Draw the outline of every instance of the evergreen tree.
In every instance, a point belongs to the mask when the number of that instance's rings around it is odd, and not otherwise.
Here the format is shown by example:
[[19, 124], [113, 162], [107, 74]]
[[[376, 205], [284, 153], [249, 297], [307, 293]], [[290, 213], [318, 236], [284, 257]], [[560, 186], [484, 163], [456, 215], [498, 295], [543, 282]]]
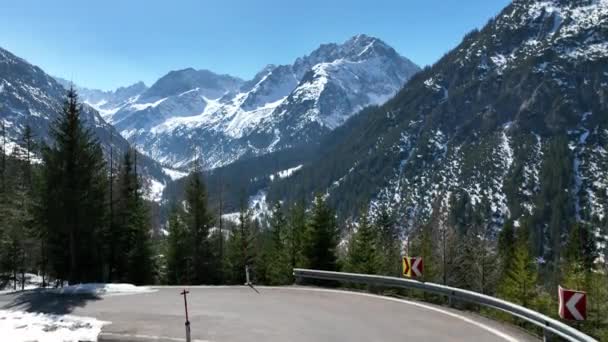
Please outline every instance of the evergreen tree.
[[6, 189], [6, 180], [7, 158], [7, 150], [6, 148], [7, 144], [6, 125], [4, 120], [0, 120], [0, 136], [1, 140], [0, 145], [0, 193], [5, 193]]
[[325, 200], [321, 195], [317, 195], [314, 200], [310, 222], [308, 224], [303, 252], [306, 262], [307, 267], [314, 269], [334, 271], [337, 270], [337, 256], [336, 251], [338, 240], [338, 232], [335, 215], [333, 211], [327, 204]]
[[97, 281], [102, 280], [103, 268], [102, 242], [106, 215], [106, 188], [107, 176], [101, 148], [88, 129], [84, 128], [80, 115], [81, 109], [75, 89], [70, 89], [67, 93], [62, 115], [56, 120], [51, 128], [52, 145], [44, 147], [42, 153], [45, 166], [43, 176], [42, 215], [47, 228], [49, 258], [57, 279], [67, 279], [71, 283]]
[[381, 261], [378, 250], [378, 238], [376, 233], [369, 221], [368, 216], [365, 210], [363, 210], [360, 215], [357, 230], [352, 236], [349, 245], [346, 263], [346, 269], [348, 272], [368, 274], [377, 274], [380, 269], [380, 261]]
[[254, 246], [255, 242], [255, 233], [251, 210], [247, 208], [242, 201], [239, 217], [239, 224], [233, 227], [229, 238], [227, 242], [228, 274], [231, 283], [238, 284], [242, 284], [246, 282], [245, 271], [246, 267], [252, 267], [256, 257]]
[[378, 213], [373, 224], [378, 234], [378, 252], [380, 261], [379, 272], [380, 274], [390, 276], [400, 276], [401, 272], [401, 246], [399, 233], [393, 216], [389, 211], [387, 204], [382, 204], [379, 208]]
[[133, 153], [129, 150], [124, 156], [117, 179], [117, 192], [115, 210], [113, 210], [114, 219], [110, 220], [108, 243], [110, 252], [110, 273], [112, 281], [126, 282], [128, 275], [128, 255], [130, 251], [132, 242], [132, 220], [138, 205], [139, 197], [138, 190], [139, 186], [134, 166], [134, 158]]
[[572, 158], [568, 146], [568, 138], [564, 136], [559, 136], [549, 140], [540, 173], [541, 185], [541, 192], [537, 198], [536, 209], [534, 213], [534, 228], [531, 236], [535, 254], [546, 259], [550, 278], [547, 282], [549, 287], [557, 288], [559, 277], [559, 267], [561, 263], [561, 251], [573, 215], [570, 197], [564, 190], [570, 188], [570, 181], [572, 177]]
[[199, 160], [197, 159], [194, 164], [194, 168], [189, 177], [186, 189], [185, 204], [185, 219], [191, 239], [192, 247], [192, 256], [191, 273], [194, 284], [208, 284], [213, 283], [215, 278], [217, 278], [217, 274], [212, 274], [213, 267], [215, 262], [209, 239], [209, 233], [213, 223], [213, 217], [208, 209], [206, 188], [202, 178], [202, 172]]
[[[2, 147], [2, 187], [0, 193], [0, 273], [7, 273], [11, 276], [3, 278], [12, 280], [14, 289], [23, 288], [25, 280], [25, 270], [36, 266], [31, 264], [35, 251], [32, 245], [33, 240], [32, 193], [28, 173], [30, 165], [25, 153], [28, 149], [18, 146], [13, 149], [13, 156], [6, 156]], [[2, 136], [3, 146], [6, 140], [6, 136]]]
[[129, 150], [125, 155], [119, 178], [119, 195], [116, 213], [116, 221], [113, 225], [112, 240], [120, 246], [115, 254], [118, 259], [114, 260], [117, 279], [137, 284], [149, 284], [153, 282], [154, 271], [152, 249], [150, 238], [150, 220], [147, 208], [141, 194], [140, 185], [136, 169], [136, 150]]
[[499, 292], [500, 297], [517, 304], [532, 308], [536, 308], [539, 297], [539, 289], [537, 286], [538, 273], [533, 259], [530, 254], [528, 245], [529, 233], [526, 225], [522, 224], [517, 230], [516, 242], [512, 247], [512, 251], [507, 252], [512, 255], [511, 260], [508, 264], [508, 269], [500, 281]]
[[448, 282], [453, 286], [474, 291], [481, 292], [482, 288], [481, 282], [482, 272], [480, 261], [481, 249], [481, 244], [480, 237], [474, 229], [470, 229], [463, 235], [459, 235], [456, 244], [459, 252], [455, 255], [453, 271], [449, 274]]
[[584, 290], [591, 288], [590, 279], [591, 272], [593, 271], [593, 262], [589, 266], [586, 262], [586, 252], [584, 247], [586, 238], [582, 225], [576, 224], [571, 230], [564, 252], [562, 254], [562, 261], [560, 269], [561, 273], [560, 285], [567, 288], [580, 290]]
[[503, 279], [505, 278], [510, 268], [510, 265], [513, 259], [514, 249], [516, 243], [514, 223], [511, 219], [510, 221], [506, 222], [498, 237], [498, 260], [500, 264], [500, 278]]
[[441, 269], [441, 260], [437, 252], [439, 251], [436, 238], [437, 232], [436, 233], [432, 222], [424, 225], [420, 228], [418, 236], [414, 239], [413, 243], [411, 256], [418, 256], [423, 258], [424, 264], [424, 269], [423, 280], [428, 281], [437, 282], [440, 274], [439, 270]]
[[169, 217], [168, 226], [168, 230], [169, 234], [167, 244], [167, 278], [170, 285], [183, 285], [191, 284], [189, 270], [189, 261], [188, 259], [191, 252], [191, 247], [189, 243], [187, 228], [183, 221], [178, 208], [174, 207]]
[[269, 257], [270, 255], [268, 274], [268, 283], [272, 285], [289, 284], [292, 280], [292, 270], [287, 242], [288, 224], [282, 209], [280, 203], [276, 203], [273, 208], [270, 226], [270, 230], [271, 242], [269, 248]]
[[289, 217], [287, 237], [287, 252], [290, 263], [290, 267], [293, 268], [301, 267], [303, 264], [303, 252], [304, 236], [307, 228], [306, 213], [305, 205], [303, 201], [297, 201], [291, 208], [289, 212]]
[[1, 263], [0, 268], [1, 271], [8, 272], [13, 283], [13, 289], [16, 290], [19, 282], [18, 273], [24, 268], [25, 239], [26, 240], [25, 228], [27, 217], [27, 213], [23, 205], [26, 200], [26, 194], [14, 184], [5, 184], [5, 190], [2, 196], [4, 197], [0, 206], [0, 227], [3, 227], [3, 235], [0, 241], [0, 259]]

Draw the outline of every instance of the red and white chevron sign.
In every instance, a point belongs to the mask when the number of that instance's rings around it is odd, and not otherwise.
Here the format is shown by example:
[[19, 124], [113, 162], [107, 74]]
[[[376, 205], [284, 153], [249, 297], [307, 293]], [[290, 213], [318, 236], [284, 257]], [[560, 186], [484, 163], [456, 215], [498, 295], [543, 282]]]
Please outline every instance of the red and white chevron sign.
[[562, 319], [571, 320], [575, 320], [580, 321], [586, 319], [586, 305], [587, 303], [586, 292], [564, 289], [560, 285], [558, 289], [559, 301], [559, 314]]

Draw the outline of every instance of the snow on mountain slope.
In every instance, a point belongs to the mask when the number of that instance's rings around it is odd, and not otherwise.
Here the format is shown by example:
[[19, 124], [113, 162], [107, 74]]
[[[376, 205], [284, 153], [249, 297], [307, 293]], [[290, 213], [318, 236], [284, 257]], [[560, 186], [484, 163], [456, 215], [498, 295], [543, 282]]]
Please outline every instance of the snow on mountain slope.
[[[57, 80], [47, 74], [41, 69], [7, 51], [0, 48], [0, 118], [6, 126], [7, 136], [9, 140], [9, 152], [15, 149], [26, 125], [31, 127], [35, 138], [45, 142], [50, 142], [49, 128], [51, 123], [62, 113], [62, 107], [66, 92], [64, 85], [69, 87], [69, 82], [62, 80]], [[109, 157], [109, 151], [112, 146], [114, 159], [118, 162], [130, 146], [128, 142], [95, 110], [90, 105], [82, 105], [81, 116], [84, 123], [92, 132], [96, 139], [100, 142], [106, 156]], [[158, 182], [167, 182], [170, 178], [162, 172], [162, 167], [149, 158], [144, 156], [139, 161], [147, 182], [152, 179]], [[122, 97], [126, 98], [137, 92], [144, 84], [121, 88], [114, 92], [116, 98]], [[83, 93], [93, 93], [98, 91], [84, 90]], [[100, 97], [97, 101], [104, 101]]]
[[186, 166], [194, 159], [196, 146], [202, 146], [204, 166], [210, 168], [225, 165], [242, 157], [259, 155], [304, 143], [311, 142], [339, 126], [355, 113], [364, 107], [383, 103], [396, 93], [419, 68], [379, 39], [359, 34], [342, 44], [324, 44], [307, 56], [298, 59], [291, 65], [267, 66], [251, 80], [244, 82], [233, 77], [188, 69], [170, 72], [149, 88], [126, 100], [116, 108], [100, 107], [121, 134], [146, 154], [164, 164], [179, 168]]
[[[528, 224], [535, 233], [535, 251], [549, 261], [551, 246], [548, 242], [563, 239], [575, 222], [588, 228], [597, 236], [607, 236], [608, 226], [607, 154], [608, 121], [608, 0], [514, 0], [482, 29], [467, 34], [460, 45], [431, 67], [417, 74], [393, 99], [377, 109], [367, 110], [331, 133], [322, 143], [323, 158], [310, 162], [287, 180], [274, 180], [267, 190], [268, 202], [290, 202], [324, 192], [331, 203], [343, 216], [356, 216], [362, 202], [371, 197], [373, 207], [384, 203], [392, 208], [405, 233], [446, 212], [466, 216], [468, 211], [483, 212], [488, 219], [483, 225], [494, 237], [508, 221]], [[331, 83], [316, 80], [314, 76], [308, 77], [311, 93]], [[608, 244], [602, 241], [605, 254]]]

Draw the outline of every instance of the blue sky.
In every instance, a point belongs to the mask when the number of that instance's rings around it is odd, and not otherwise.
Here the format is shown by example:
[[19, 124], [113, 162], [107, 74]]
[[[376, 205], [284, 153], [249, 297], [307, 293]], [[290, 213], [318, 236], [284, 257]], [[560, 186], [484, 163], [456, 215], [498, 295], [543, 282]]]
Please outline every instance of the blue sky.
[[149, 85], [168, 71], [190, 67], [235, 75], [245, 79], [250, 78], [266, 64], [286, 64], [327, 42], [341, 42], [358, 33], [364, 33], [381, 38], [402, 54], [422, 66], [431, 64], [460, 42], [463, 35], [472, 29], [481, 26], [511, 1], [507, 0], [300, 0], [174, 0], [170, 1], [140, 0], [106, 0], [102, 1], [76, 0], [0, 0], [0, 46], [41, 67], [48, 73], [73, 80], [77, 84], [93, 88], [110, 89], [142, 80]]

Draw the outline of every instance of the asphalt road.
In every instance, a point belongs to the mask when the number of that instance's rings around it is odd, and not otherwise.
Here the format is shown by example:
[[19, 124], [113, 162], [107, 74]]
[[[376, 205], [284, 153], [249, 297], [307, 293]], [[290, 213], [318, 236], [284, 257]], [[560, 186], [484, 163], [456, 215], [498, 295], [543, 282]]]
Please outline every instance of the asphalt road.
[[[189, 289], [189, 311], [193, 341], [233, 341], [350, 341], [531, 341], [535, 339], [515, 328], [474, 315], [431, 305], [376, 296], [329, 290], [296, 287], [280, 288], [258, 287], [256, 292], [248, 287], [197, 287]], [[152, 293], [98, 297], [90, 296], [62, 296], [45, 294], [17, 295], [0, 295], [0, 307], [93, 317], [112, 323], [103, 328], [100, 341], [184, 341], [184, 311], [183, 298], [179, 294], [182, 288], [171, 288], [163, 287]]]

